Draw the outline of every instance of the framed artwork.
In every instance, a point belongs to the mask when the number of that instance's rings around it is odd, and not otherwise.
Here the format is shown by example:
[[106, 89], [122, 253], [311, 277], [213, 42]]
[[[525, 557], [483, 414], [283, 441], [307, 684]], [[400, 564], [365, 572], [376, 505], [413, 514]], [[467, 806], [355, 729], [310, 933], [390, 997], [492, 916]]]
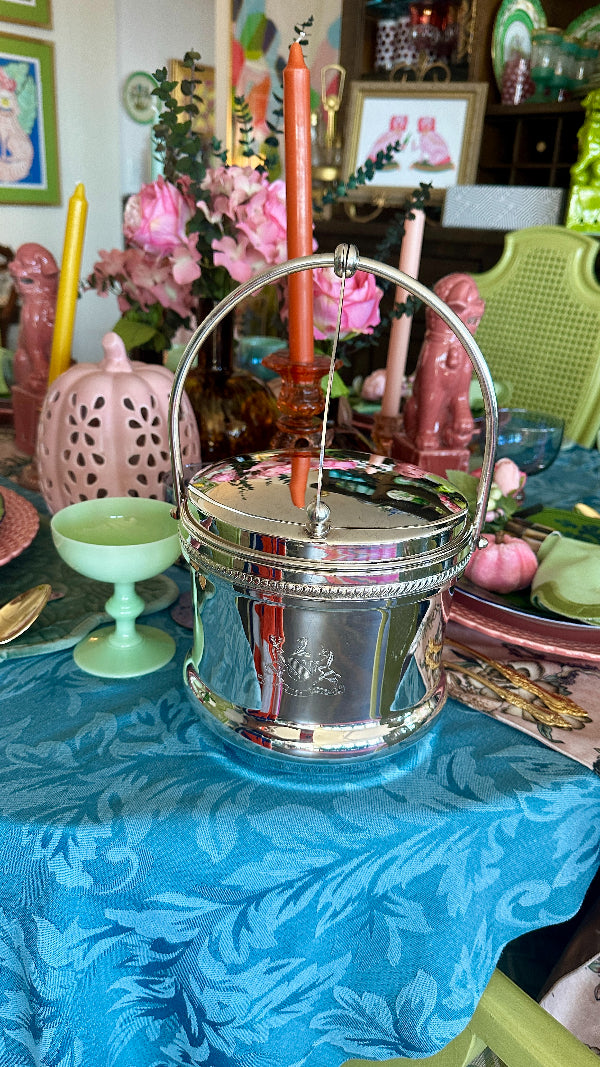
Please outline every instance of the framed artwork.
[[40, 40], [0, 34], [0, 92], [3, 120], [0, 126], [0, 203], [50, 205], [60, 204], [53, 45]]
[[351, 82], [343, 152], [342, 179], [347, 180], [350, 175], [396, 140], [401, 146], [392, 163], [377, 171], [372, 181], [348, 193], [352, 200], [372, 201], [376, 199], [390, 205], [403, 203], [407, 194], [422, 182], [431, 182], [431, 202], [441, 201], [447, 188], [456, 185], [474, 183], [476, 175], [488, 87], [487, 83], [455, 82]]
[[[233, 30], [231, 44], [231, 94], [244, 98], [251, 115], [254, 138], [260, 152], [266, 139], [271, 133], [269, 124], [282, 129], [281, 105], [283, 71], [288, 61], [290, 44], [298, 37], [295, 28], [304, 15], [290, 0], [232, 0]], [[323, 69], [339, 62], [342, 0], [323, 0], [309, 9], [313, 20], [304, 50], [305, 60], [310, 73], [311, 97], [311, 110], [320, 108], [322, 91], [321, 74]], [[231, 130], [232, 150], [235, 156], [238, 139], [238, 130], [234, 123]]]
[[[198, 86], [197, 93], [203, 99], [195, 101], [199, 111], [192, 127], [208, 145], [215, 134], [215, 68], [198, 63], [198, 77], [201, 84]], [[190, 70], [181, 60], [171, 59], [168, 65], [168, 75], [170, 80], [180, 83], [189, 78]], [[178, 86], [175, 95], [179, 104], [185, 102]]]
[[52, 28], [51, 0], [0, 0], [0, 19], [13, 22], [48, 28]]

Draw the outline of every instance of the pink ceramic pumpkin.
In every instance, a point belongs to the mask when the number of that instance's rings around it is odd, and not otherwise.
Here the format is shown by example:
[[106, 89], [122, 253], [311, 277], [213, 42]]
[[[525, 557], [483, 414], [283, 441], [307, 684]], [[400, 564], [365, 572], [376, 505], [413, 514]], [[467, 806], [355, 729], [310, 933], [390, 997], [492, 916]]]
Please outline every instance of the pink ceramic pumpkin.
[[520, 538], [500, 532], [493, 541], [490, 534], [488, 546], [475, 550], [465, 570], [466, 576], [474, 583], [486, 589], [500, 593], [507, 593], [528, 587], [538, 567], [537, 556], [527, 542]]
[[[37, 442], [37, 461], [41, 492], [52, 514], [70, 504], [95, 497], [122, 496], [164, 497], [162, 479], [170, 470], [168, 407], [174, 376], [168, 368], [129, 360], [120, 337], [111, 331], [103, 339], [104, 358], [98, 363], [78, 363], [56, 378], [48, 389], [40, 415]], [[188, 398], [184, 395], [181, 410], [182, 455], [184, 464], [200, 463], [200, 447], [197, 423]]]

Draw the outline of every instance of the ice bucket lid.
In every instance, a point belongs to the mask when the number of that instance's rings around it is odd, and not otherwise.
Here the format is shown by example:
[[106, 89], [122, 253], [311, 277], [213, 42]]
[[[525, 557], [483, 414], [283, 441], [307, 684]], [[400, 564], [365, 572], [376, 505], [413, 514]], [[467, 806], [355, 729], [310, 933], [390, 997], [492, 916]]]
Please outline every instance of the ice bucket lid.
[[[290, 492], [292, 454], [281, 451], [240, 456], [205, 467], [189, 484], [180, 520], [188, 550], [215, 558], [224, 550], [229, 554], [230, 564], [246, 571], [265, 565], [275, 567], [281, 579], [286, 580], [282, 567], [302, 569], [305, 578], [312, 569], [313, 580], [325, 581], [345, 574], [350, 583], [367, 584], [375, 578], [402, 582], [408, 575], [439, 575], [447, 570], [464, 569], [471, 548], [472, 534], [467, 500], [446, 480], [414, 466], [376, 455], [330, 450], [324, 456], [322, 498], [330, 509], [330, 528], [325, 537], [316, 538], [308, 531], [306, 511], [293, 505]], [[319, 455], [311, 455], [306, 494], [307, 505], [316, 495]]]

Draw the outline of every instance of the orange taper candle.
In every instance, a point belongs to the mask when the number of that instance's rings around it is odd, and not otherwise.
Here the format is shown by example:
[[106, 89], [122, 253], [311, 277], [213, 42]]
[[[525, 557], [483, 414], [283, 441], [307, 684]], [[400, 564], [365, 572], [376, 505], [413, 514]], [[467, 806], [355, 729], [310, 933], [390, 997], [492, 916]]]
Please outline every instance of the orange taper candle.
[[[290, 259], [313, 254], [310, 98], [310, 75], [305, 63], [301, 45], [296, 41], [290, 47], [288, 62], [283, 74], [284, 104], [284, 148], [286, 189], [287, 253]], [[288, 282], [289, 304], [289, 350], [291, 363], [311, 363], [314, 358], [313, 329], [313, 291], [311, 270], [290, 275]]]

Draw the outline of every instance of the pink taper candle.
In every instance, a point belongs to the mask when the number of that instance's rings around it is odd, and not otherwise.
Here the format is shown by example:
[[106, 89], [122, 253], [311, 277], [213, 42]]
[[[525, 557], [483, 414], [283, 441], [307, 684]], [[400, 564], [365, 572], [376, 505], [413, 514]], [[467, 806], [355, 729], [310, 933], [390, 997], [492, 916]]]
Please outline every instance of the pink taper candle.
[[[393, 320], [390, 332], [386, 368], [386, 380], [381, 409], [381, 416], [392, 417], [399, 416], [401, 397], [413, 316], [404, 315]], [[414, 219], [407, 219], [405, 223], [405, 231], [400, 252], [399, 269], [410, 277], [417, 279], [419, 270], [425, 222], [425, 212], [421, 209], [414, 209]], [[405, 303], [407, 296], [406, 290], [398, 286], [395, 295], [395, 303]]]
[[[310, 100], [310, 73], [305, 63], [301, 45], [296, 41], [290, 47], [288, 63], [283, 73], [283, 90], [287, 239], [287, 253], [289, 259], [313, 254]], [[312, 271], [304, 271], [290, 276], [288, 280], [289, 306], [289, 350], [291, 363], [312, 363], [314, 358]]]

